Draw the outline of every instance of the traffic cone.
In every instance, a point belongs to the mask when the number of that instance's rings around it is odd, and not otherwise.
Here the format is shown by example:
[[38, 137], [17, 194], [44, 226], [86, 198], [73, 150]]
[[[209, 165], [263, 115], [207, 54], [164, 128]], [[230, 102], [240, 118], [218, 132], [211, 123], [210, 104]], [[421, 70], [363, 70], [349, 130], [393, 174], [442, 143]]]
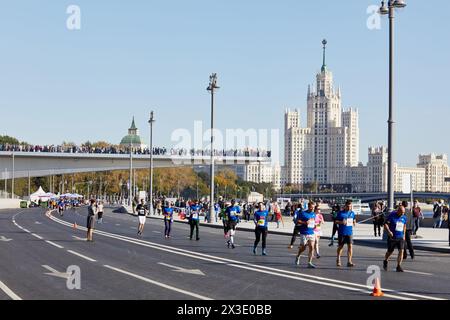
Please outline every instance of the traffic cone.
[[384, 296], [384, 292], [383, 294], [382, 289], [380, 283], [380, 279], [378, 278], [377, 277], [374, 289], [372, 294], [371, 295], [371, 296], [376, 297], [382, 297]]

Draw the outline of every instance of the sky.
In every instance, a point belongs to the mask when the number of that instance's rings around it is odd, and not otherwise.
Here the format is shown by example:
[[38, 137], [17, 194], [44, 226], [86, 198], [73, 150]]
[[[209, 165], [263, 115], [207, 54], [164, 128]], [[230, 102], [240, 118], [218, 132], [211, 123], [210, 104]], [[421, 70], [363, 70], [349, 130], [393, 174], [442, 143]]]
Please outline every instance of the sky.
[[[172, 147], [171, 135], [176, 129], [185, 128], [193, 132], [194, 121], [201, 120], [206, 128], [210, 121], [210, 96], [206, 90], [211, 72], [217, 73], [220, 88], [216, 96], [216, 124], [219, 129], [279, 129], [282, 144], [285, 108], [299, 108], [302, 113], [302, 125], [306, 127], [306, 97], [308, 84], [313, 83], [322, 63], [322, 39], [328, 39], [327, 66], [334, 73], [335, 85], [342, 87], [343, 107], [359, 108], [360, 119], [360, 161], [367, 162], [367, 147], [387, 145], [388, 91], [388, 20], [382, 17], [380, 29], [371, 30], [367, 27], [368, 7], [380, 2], [361, 0], [332, 1], [328, 0], [244, 0], [190, 0], [129, 0], [39, 0], [2, 1], [0, 11], [0, 134], [7, 134], [33, 144], [56, 144], [66, 141], [80, 142], [104, 140], [117, 144], [125, 134], [134, 116], [144, 138], [149, 135], [148, 120], [150, 111], [155, 110], [154, 145]], [[409, 0], [407, 8], [396, 13], [396, 71], [395, 114], [397, 123], [396, 136], [396, 161], [402, 166], [416, 166], [418, 154], [433, 153], [450, 153], [450, 145], [447, 141], [450, 115], [450, 97], [448, 93], [450, 66], [450, 45], [448, 38], [450, 27], [450, 2], [446, 0], [425, 1]], [[69, 5], [77, 5], [81, 10], [81, 30], [69, 30], [65, 24], [69, 16], [66, 11]]]

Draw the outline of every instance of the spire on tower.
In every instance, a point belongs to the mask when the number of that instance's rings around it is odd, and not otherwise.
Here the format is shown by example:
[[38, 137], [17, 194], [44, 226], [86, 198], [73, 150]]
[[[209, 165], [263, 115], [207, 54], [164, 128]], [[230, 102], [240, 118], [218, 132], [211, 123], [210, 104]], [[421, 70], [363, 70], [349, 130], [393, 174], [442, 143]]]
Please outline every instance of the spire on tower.
[[326, 71], [327, 66], [326, 65], [326, 49], [327, 41], [325, 38], [322, 42], [323, 46], [323, 63], [321, 71], [323, 72]]

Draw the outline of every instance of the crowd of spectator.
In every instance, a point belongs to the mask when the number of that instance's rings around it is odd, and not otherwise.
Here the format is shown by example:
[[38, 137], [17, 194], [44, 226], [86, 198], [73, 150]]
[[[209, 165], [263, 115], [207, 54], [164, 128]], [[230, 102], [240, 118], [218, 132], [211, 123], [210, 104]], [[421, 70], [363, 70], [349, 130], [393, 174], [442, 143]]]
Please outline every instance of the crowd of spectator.
[[[130, 154], [130, 147], [115, 146], [101, 147], [65, 145], [20, 145], [0, 144], [0, 152], [20, 152], [43, 153], [64, 153], [87, 154]], [[214, 150], [214, 156], [221, 157], [271, 157], [271, 152], [269, 151], [257, 149], [250, 149], [238, 150], [233, 149], [229, 150]], [[171, 149], [156, 147], [153, 150], [153, 155], [158, 156], [210, 156], [211, 152], [210, 150], [180, 149]], [[151, 151], [147, 148], [133, 148], [132, 152], [137, 155], [149, 155]]]

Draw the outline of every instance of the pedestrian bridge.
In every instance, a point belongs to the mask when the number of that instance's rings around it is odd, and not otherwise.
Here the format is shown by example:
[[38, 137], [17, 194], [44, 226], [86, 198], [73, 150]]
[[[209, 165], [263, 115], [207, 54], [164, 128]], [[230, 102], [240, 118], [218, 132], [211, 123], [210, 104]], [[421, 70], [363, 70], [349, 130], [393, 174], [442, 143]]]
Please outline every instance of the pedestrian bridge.
[[[0, 152], [0, 175], [1, 179], [23, 178], [30, 177], [42, 177], [56, 175], [95, 172], [99, 172], [121, 170], [129, 170], [131, 162], [134, 169], [150, 169], [150, 155], [146, 154], [142, 155], [138, 154], [112, 154], [78, 153], [12, 152]], [[190, 167], [198, 165], [210, 165], [211, 161], [210, 156], [172, 155], [153, 155], [154, 168], [186, 167]], [[270, 157], [266, 156], [215, 156], [215, 163], [217, 166], [238, 165], [242, 165], [260, 162], [270, 162]]]

